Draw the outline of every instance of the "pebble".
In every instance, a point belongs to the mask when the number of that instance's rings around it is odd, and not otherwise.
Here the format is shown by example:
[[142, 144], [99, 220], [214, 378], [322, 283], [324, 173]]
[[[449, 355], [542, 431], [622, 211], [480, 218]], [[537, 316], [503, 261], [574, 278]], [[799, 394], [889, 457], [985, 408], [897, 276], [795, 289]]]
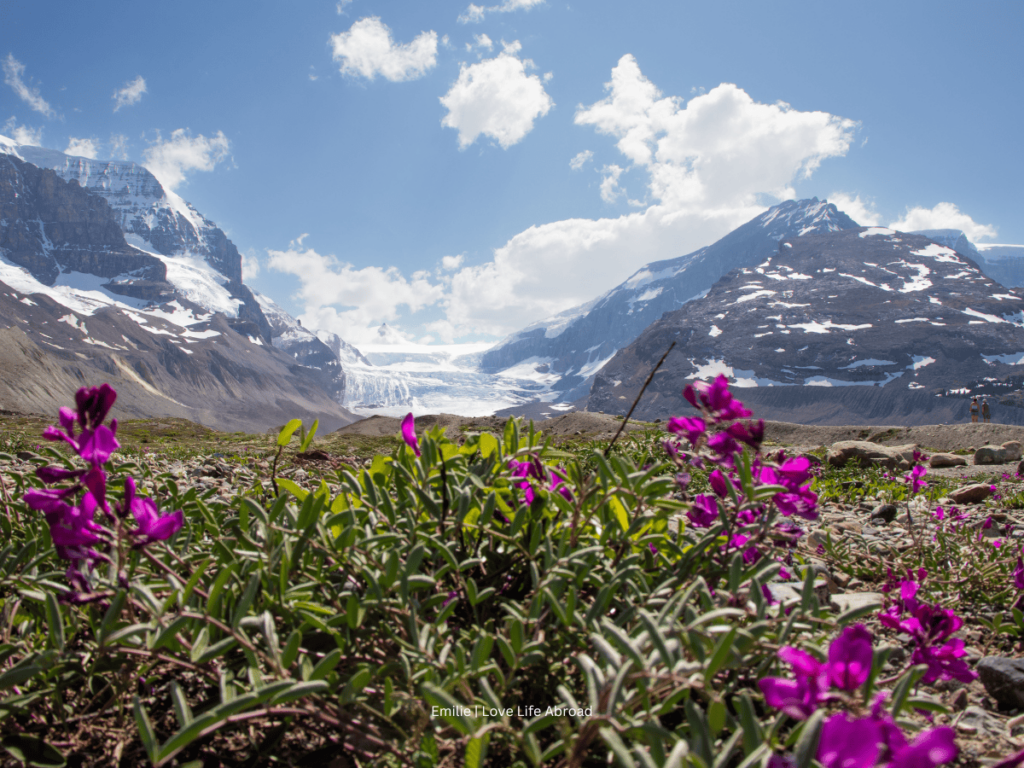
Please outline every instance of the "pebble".
[[1024, 659], [1019, 659], [997, 656], [986, 656], [979, 661], [976, 669], [987, 693], [1004, 707], [1016, 709], [1024, 709]]

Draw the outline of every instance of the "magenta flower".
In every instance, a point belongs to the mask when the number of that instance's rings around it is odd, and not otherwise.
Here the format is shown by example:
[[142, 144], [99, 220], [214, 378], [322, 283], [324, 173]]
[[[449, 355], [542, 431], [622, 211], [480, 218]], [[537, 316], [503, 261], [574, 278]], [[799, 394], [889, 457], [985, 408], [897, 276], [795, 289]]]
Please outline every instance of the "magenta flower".
[[915, 495], [928, 484], [921, 479], [927, 474], [927, 468], [921, 464], [913, 467], [910, 473], [904, 477], [904, 480], [911, 485], [911, 494]]
[[839, 713], [829, 718], [824, 722], [816, 755], [817, 760], [826, 768], [874, 768], [879, 754], [879, 744], [881, 733], [878, 723], [870, 718], [852, 719], [845, 713]]
[[415, 431], [414, 415], [410, 412], [403, 420], [401, 426], [401, 430], [403, 438], [407, 445], [412, 448], [417, 457], [421, 457], [421, 452], [418, 445], [418, 440]]
[[770, 677], [759, 679], [758, 685], [764, 695], [767, 704], [781, 710], [795, 719], [804, 720], [817, 709], [818, 704], [826, 699], [829, 676], [827, 666], [805, 652], [786, 645], [778, 653], [779, 657], [786, 661], [793, 667], [794, 679]]
[[1024, 590], [1024, 562], [1019, 555], [1017, 558], [1017, 565], [1013, 572], [1014, 584], [1017, 589]]
[[719, 513], [717, 501], [714, 497], [702, 494], [695, 497], [691, 507], [686, 513], [693, 526], [699, 528], [704, 528], [709, 527], [717, 520]]
[[699, 418], [681, 417], [676, 418], [670, 418], [666, 427], [668, 432], [675, 434], [685, 434], [692, 446], [696, 446], [701, 437], [705, 436], [707, 429], [704, 420]]
[[154, 541], [167, 540], [182, 528], [184, 520], [183, 510], [179, 510], [167, 515], [160, 515], [156, 503], [150, 498], [136, 495], [136, 486], [133, 478], [129, 476], [125, 481], [125, 491], [123, 503], [117, 507], [122, 518], [130, 512], [134, 517], [138, 527], [130, 534], [138, 539], [133, 548], [140, 548]]
[[716, 422], [722, 422], [751, 416], [753, 414], [739, 401], [734, 399], [728, 388], [729, 384], [727, 378], [720, 374], [709, 384], [703, 381], [696, 381], [692, 384], [686, 386], [683, 391], [684, 398], [694, 407], [707, 409]]
[[953, 729], [948, 727], [937, 727], [921, 733], [912, 743], [903, 745], [897, 748], [890, 747], [893, 756], [888, 768], [934, 768], [956, 759], [960, 751], [955, 743], [955, 735]]
[[708, 479], [714, 493], [720, 498], [724, 499], [729, 496], [730, 484], [727, 478], [720, 469], [716, 469], [709, 474]]
[[858, 688], [866, 682], [872, 669], [872, 635], [862, 624], [846, 627], [830, 645], [828, 666], [830, 678], [833, 685], [843, 690], [852, 691]]

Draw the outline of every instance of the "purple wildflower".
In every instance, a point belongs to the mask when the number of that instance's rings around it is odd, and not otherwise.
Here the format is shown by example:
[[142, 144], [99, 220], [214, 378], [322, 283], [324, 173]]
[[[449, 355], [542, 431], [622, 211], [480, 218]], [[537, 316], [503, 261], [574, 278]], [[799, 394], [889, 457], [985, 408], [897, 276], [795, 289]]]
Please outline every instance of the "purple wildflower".
[[417, 457], [421, 457], [421, 452], [419, 448], [418, 441], [415, 431], [414, 415], [410, 412], [403, 420], [401, 426], [401, 430], [403, 439], [409, 447], [411, 447]]
[[872, 648], [872, 635], [862, 624], [846, 627], [830, 645], [828, 666], [830, 678], [833, 685], [844, 690], [853, 691], [865, 683], [871, 672], [873, 655]]
[[873, 768], [879, 755], [880, 728], [877, 722], [870, 718], [852, 719], [845, 713], [839, 713], [829, 718], [824, 722], [817, 751], [816, 758], [826, 768]]

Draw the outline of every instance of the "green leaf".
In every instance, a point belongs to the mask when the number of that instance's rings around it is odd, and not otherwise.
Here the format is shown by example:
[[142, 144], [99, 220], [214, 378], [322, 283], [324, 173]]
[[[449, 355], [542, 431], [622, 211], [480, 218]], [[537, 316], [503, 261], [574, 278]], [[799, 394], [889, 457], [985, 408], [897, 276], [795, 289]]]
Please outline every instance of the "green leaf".
[[298, 655], [302, 639], [302, 635], [298, 630], [294, 630], [290, 635], [284, 650], [283, 651], [281, 657], [282, 668], [287, 669], [291, 667]]
[[276, 482], [279, 488], [286, 490], [294, 496], [300, 501], [305, 501], [310, 492], [300, 487], [298, 484], [291, 480], [286, 478], [277, 478]]
[[499, 449], [499, 442], [493, 435], [486, 433], [482, 433], [479, 437], [478, 446], [481, 454], [485, 459], [497, 453]]
[[28, 665], [14, 667], [0, 675], [0, 690], [4, 690], [13, 686], [22, 684], [43, 671], [42, 667], [35, 665], [28, 664]]
[[189, 726], [193, 720], [193, 715], [189, 704], [180, 687], [176, 681], [171, 681], [170, 686], [170, 693], [173, 705], [180, 727], [185, 728]]
[[48, 633], [51, 646], [58, 650], [63, 651], [65, 644], [64, 625], [62, 616], [59, 605], [53, 593], [46, 592], [46, 609], [48, 625]]
[[892, 701], [891, 711], [894, 718], [898, 717], [905, 703], [910, 690], [923, 676], [928, 668], [926, 664], [919, 664], [907, 670], [894, 687]]
[[279, 433], [277, 441], [278, 446], [284, 447], [289, 443], [294, 432], [302, 426], [302, 421], [299, 419], [292, 419], [283, 427]]
[[336, 648], [324, 656], [315, 666], [308, 680], [318, 680], [325, 677], [337, 666], [341, 659], [341, 650]]
[[431, 706], [430, 717], [435, 718], [440, 718], [455, 728], [465, 736], [469, 736], [473, 731], [473, 727], [467, 716], [463, 714], [468, 708], [461, 704], [448, 693], [442, 689], [427, 683], [422, 686], [423, 696]]
[[608, 505], [614, 518], [616, 519], [624, 533], [628, 531], [629, 527], [629, 520], [627, 510], [617, 496], [610, 496], [608, 499]]
[[810, 718], [803, 723], [802, 730], [794, 751], [794, 755], [796, 762], [796, 768], [810, 768], [819, 744], [825, 714], [825, 710], [818, 710], [812, 714]]
[[602, 739], [614, 755], [617, 761], [622, 768], [636, 768], [636, 764], [622, 740], [620, 736], [611, 727], [604, 727], [599, 730]]
[[308, 434], [306, 434], [301, 443], [299, 451], [304, 454], [308, 449], [313, 440], [318, 428], [318, 419], [314, 421], [314, 422]]
[[157, 763], [159, 747], [159, 743], [156, 738], [151, 722], [138, 696], [133, 694], [133, 713], [139, 732], [141, 740], [149, 758], [153, 763]]
[[486, 753], [490, 734], [486, 733], [481, 737], [470, 739], [466, 747], [464, 759], [464, 768], [483, 768], [486, 764]]
[[41, 768], [63, 768], [66, 764], [66, 760], [63, 754], [54, 747], [41, 739], [23, 734], [5, 736], [0, 742], [0, 746], [16, 759], [20, 761], [25, 765]]

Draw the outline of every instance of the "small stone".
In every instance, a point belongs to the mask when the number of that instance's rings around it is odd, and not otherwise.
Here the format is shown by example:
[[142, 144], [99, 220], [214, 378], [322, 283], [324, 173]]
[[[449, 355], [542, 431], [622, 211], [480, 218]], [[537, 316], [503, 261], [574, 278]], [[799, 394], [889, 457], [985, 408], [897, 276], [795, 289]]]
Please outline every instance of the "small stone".
[[999, 719], [990, 714], [980, 707], [976, 706], [968, 706], [958, 720], [957, 729], [964, 733], [988, 735], [993, 736], [1004, 734], [1004, 730]]
[[[838, 594], [832, 595], [829, 604], [834, 611], [841, 613], [854, 608], [861, 608], [869, 606], [876, 607], [881, 607], [883, 600], [882, 594], [874, 592], [854, 592], [856, 593]], [[852, 586], [854, 582], [849, 585]]]
[[[795, 602], [800, 602], [802, 596], [803, 582], [795, 581], [793, 582], [772, 582], [767, 585], [773, 599], [785, 605]], [[821, 606], [828, 605], [830, 596], [828, 584], [824, 579], [816, 579], [814, 583], [814, 591]]]
[[37, 455], [29, 451], [20, 451], [15, 455], [18, 459], [26, 461], [32, 459]]
[[950, 497], [953, 502], [957, 504], [970, 504], [982, 502], [991, 495], [991, 489], [989, 485], [985, 484], [973, 484], [956, 489], [950, 493]]
[[951, 705], [954, 711], [963, 711], [969, 705], [969, 696], [966, 688], [962, 688], [956, 692], [951, 702]]
[[896, 505], [890, 504], [880, 504], [875, 507], [871, 515], [871, 522], [887, 524], [891, 523], [897, 516], [899, 511]]
[[986, 656], [977, 663], [977, 671], [987, 693], [1001, 705], [1007, 708], [1019, 709], [1024, 708], [1024, 659], [1018, 659], [996, 656]]

